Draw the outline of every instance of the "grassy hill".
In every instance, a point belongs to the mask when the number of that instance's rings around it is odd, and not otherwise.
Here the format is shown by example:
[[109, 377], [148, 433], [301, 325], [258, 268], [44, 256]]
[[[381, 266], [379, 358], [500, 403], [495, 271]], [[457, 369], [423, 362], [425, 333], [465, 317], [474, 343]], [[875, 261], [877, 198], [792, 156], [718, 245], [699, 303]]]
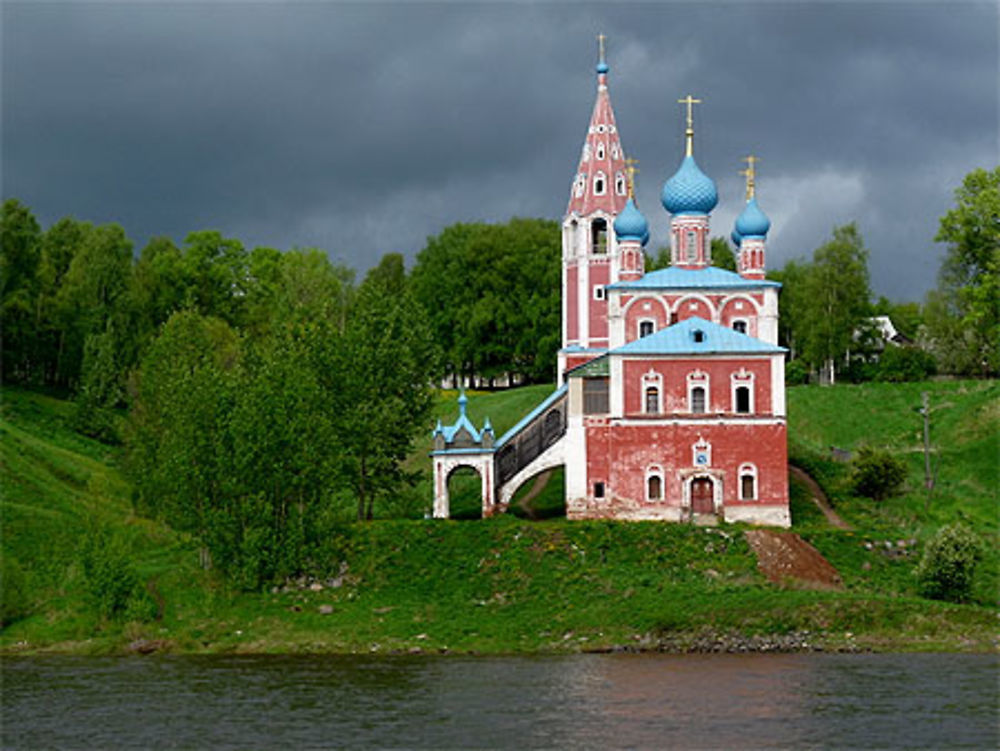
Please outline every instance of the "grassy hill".
[[[831, 530], [800, 486], [792, 486], [795, 527], [836, 565], [845, 579], [845, 591], [780, 590], [762, 579], [739, 525], [708, 529], [650, 523], [524, 521], [509, 517], [480, 522], [402, 520], [341, 526], [311, 579], [303, 579], [262, 594], [237, 593], [198, 567], [194, 542], [132, 512], [129, 487], [117, 468], [121, 452], [80, 436], [68, 428], [69, 404], [47, 396], [13, 389], [3, 390], [0, 453], [3, 462], [2, 527], [5, 568], [11, 560], [23, 576], [33, 613], [0, 631], [0, 651], [116, 652], [139, 638], [178, 651], [553, 651], [666, 645], [675, 649], [757, 637], [836, 648], [983, 649], [995, 646], [997, 564], [996, 467], [1000, 388], [994, 381], [790, 389], [791, 454], [821, 480], [853, 531]], [[958, 517], [973, 523], [991, 548], [975, 587], [976, 604], [950, 605], [917, 598], [912, 571], [924, 543], [939, 525]], [[124, 541], [160, 612], [144, 621], [106, 621], [97, 617], [80, 564], [80, 547], [96, 526], [111, 530]], [[847, 489], [847, 467], [829, 459], [829, 445], [852, 450], [864, 442], [888, 446], [907, 455], [911, 473], [905, 495], [879, 504], [852, 497]], [[470, 396], [469, 415], [479, 425], [487, 414], [500, 435], [550, 392], [545, 386]], [[931, 390], [933, 442], [941, 448], [938, 488], [927, 510], [921, 483], [919, 392]], [[421, 517], [431, 491], [428, 483], [399, 507]], [[429, 433], [410, 461], [412, 469], [428, 470]], [[456, 415], [455, 393], [444, 393], [437, 410], [446, 422]], [[544, 491], [551, 499], [560, 489], [558, 477]]]

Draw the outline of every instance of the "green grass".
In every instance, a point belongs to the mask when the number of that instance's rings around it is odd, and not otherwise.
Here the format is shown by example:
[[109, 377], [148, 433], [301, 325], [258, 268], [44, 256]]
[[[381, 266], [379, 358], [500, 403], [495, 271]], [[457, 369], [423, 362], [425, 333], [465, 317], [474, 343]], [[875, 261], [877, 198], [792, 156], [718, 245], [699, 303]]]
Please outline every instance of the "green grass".
[[[657, 523], [571, 522], [558, 518], [564, 479], [558, 470], [531, 504], [546, 521], [532, 522], [510, 516], [483, 521], [384, 520], [369, 524], [344, 524], [330, 541], [316, 576], [323, 582], [347, 568], [340, 586], [249, 594], [236, 592], [198, 567], [195, 543], [157, 523], [132, 514], [129, 486], [117, 468], [120, 452], [78, 435], [68, 427], [70, 405], [57, 399], [11, 388], [3, 390], [0, 455], [3, 461], [2, 528], [4, 553], [17, 561], [29, 579], [35, 613], [0, 631], [0, 651], [117, 652], [135, 638], [162, 639], [171, 650], [224, 652], [569, 651], [655, 644], [657, 640], [716, 634], [774, 634], [809, 631], [813, 642], [831, 648], [916, 649], [988, 649], [996, 647], [996, 554], [995, 485], [967, 480], [963, 472], [988, 472], [997, 430], [997, 383], [933, 383], [934, 437], [953, 464], [941, 472], [940, 501], [924, 512], [919, 477], [905, 496], [880, 504], [854, 498], [845, 489], [846, 468], [825, 459], [829, 444], [851, 449], [865, 440], [908, 452], [918, 445], [919, 415], [904, 410], [919, 400], [920, 385], [790, 389], [792, 454], [813, 468], [855, 530], [831, 530], [802, 487], [793, 481], [791, 499], [794, 524], [840, 571], [847, 587], [841, 592], [782, 590], [764, 582], [738, 525], [709, 529]], [[89, 523], [101, 523], [130, 540], [139, 573], [163, 599], [163, 618], [146, 623], [108, 623], [96, 618], [83, 591], [77, 549]], [[977, 582], [976, 604], [952, 605], [917, 598], [912, 573], [923, 542], [941, 522], [967, 517], [993, 546]], [[547, 386], [470, 396], [470, 416], [479, 425], [488, 414], [500, 435], [552, 391]], [[455, 392], [445, 392], [436, 409], [446, 423], [456, 416]], [[412, 467], [428, 470], [429, 434], [409, 460]], [[916, 547], [895, 548], [896, 540], [917, 538]]]

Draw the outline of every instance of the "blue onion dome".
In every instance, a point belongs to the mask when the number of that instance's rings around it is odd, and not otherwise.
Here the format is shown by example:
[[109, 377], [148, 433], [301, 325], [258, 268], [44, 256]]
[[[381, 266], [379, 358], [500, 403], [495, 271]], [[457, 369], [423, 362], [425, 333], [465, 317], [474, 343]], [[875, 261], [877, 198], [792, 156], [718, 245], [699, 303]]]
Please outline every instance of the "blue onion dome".
[[636, 206], [633, 199], [629, 197], [625, 206], [613, 223], [614, 230], [619, 241], [632, 240], [645, 244], [649, 236], [648, 223], [646, 219]]
[[736, 228], [734, 227], [730, 236], [730, 238], [736, 248], [740, 248], [742, 241], [742, 236]]
[[596, 72], [599, 74], [607, 74], [609, 70], [608, 64], [602, 59], [596, 66]]
[[672, 214], [707, 214], [718, 204], [718, 194], [714, 181], [702, 172], [695, 162], [694, 157], [689, 155], [685, 157], [676, 173], [664, 183], [661, 195], [661, 201], [665, 209]]
[[735, 227], [742, 237], [765, 237], [770, 227], [770, 221], [757, 204], [755, 196], [748, 201], [745, 208], [736, 221]]

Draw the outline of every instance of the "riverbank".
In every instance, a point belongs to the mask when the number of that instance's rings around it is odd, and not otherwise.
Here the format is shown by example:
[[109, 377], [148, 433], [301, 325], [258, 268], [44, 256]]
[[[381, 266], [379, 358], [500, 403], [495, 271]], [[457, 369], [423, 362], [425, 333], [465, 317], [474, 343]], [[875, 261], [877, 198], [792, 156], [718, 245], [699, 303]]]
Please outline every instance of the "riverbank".
[[[792, 454], [821, 484], [849, 528], [833, 526], [811, 499], [812, 489], [792, 477], [793, 529], [835, 568], [841, 582], [834, 588], [813, 589], [801, 581], [771, 582], [760, 572], [742, 526], [697, 527], [651, 523], [531, 521], [508, 517], [468, 521], [393, 519], [335, 525], [323, 548], [316, 551], [310, 574], [257, 593], [239, 592], [199, 565], [195, 542], [131, 511], [130, 488], [116, 467], [121, 450], [81, 437], [68, 428], [69, 404], [48, 396], [5, 390], [3, 404], [3, 570], [13, 560], [25, 595], [25, 612], [0, 631], [0, 654], [63, 654], [188, 653], [475, 654], [603, 652], [936, 651], [988, 652], [997, 650], [997, 553], [995, 461], [999, 415], [997, 383], [931, 384], [936, 437], [946, 449], [933, 504], [927, 506], [919, 481], [918, 427], [905, 405], [919, 401], [920, 384], [789, 390]], [[985, 552], [969, 604], [952, 604], [919, 598], [914, 570], [934, 530], [957, 519], [972, 525], [983, 540]], [[147, 595], [144, 609], [110, 620], [99, 617], [81, 567], [80, 545], [95, 521], [125, 541]], [[879, 504], [850, 496], [846, 489], [847, 466], [825, 456], [829, 445], [852, 449], [861, 438], [898, 450], [911, 466], [907, 493]], [[487, 408], [524, 395], [482, 397]], [[542, 494], [560, 490], [553, 480]]]

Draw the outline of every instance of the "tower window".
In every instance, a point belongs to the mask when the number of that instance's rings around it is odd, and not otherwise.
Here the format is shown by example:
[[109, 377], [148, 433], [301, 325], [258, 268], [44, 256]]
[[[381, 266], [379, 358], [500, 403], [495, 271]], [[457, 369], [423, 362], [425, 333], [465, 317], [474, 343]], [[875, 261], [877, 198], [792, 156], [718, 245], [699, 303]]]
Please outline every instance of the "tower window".
[[624, 175], [621, 173], [616, 174], [615, 190], [618, 195], [625, 195], [626, 191], [626, 183]]
[[689, 262], [693, 262], [697, 260], [697, 252], [696, 233], [693, 231], [688, 231], [686, 235], [686, 257]]
[[606, 191], [606, 179], [603, 172], [599, 172], [595, 175], [594, 182], [594, 195], [604, 195]]
[[602, 218], [596, 218], [591, 224], [591, 229], [592, 253], [597, 254], [605, 254], [607, 251], [607, 222]]
[[598, 142], [596, 148], [596, 158], [599, 160], [603, 160], [605, 157], [605, 146], [603, 142]]

